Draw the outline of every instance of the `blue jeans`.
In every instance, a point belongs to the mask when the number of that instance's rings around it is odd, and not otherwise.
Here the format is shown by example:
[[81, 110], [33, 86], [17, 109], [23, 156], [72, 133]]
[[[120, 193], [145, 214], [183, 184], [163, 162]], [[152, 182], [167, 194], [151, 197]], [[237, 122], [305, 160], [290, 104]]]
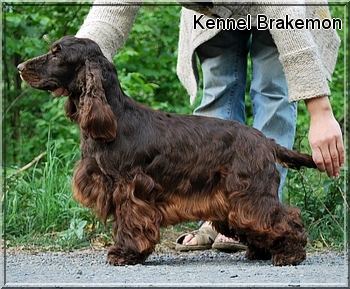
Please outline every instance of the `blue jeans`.
[[[279, 54], [269, 31], [260, 31], [256, 29], [249, 30], [228, 30], [222, 31], [213, 38], [199, 46], [196, 51], [202, 66], [203, 76], [203, 97], [200, 105], [195, 109], [194, 114], [215, 117], [223, 119], [236, 120], [245, 124], [245, 93], [247, 74], [247, 58], [249, 52], [252, 62], [252, 78], [250, 88], [250, 94], [253, 111], [253, 126], [264, 133], [267, 137], [275, 139], [278, 143], [288, 148], [292, 148], [294, 141], [296, 127], [297, 103], [289, 103], [286, 81], [282, 66], [278, 58]], [[282, 190], [288, 169], [283, 168], [278, 165], [281, 177], [279, 197], [282, 201]]]

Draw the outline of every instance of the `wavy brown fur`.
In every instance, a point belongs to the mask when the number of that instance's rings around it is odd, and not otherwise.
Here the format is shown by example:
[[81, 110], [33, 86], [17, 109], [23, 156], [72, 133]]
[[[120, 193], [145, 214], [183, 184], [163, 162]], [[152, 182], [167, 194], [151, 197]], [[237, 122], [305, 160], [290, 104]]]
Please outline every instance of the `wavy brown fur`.
[[78, 124], [81, 130], [81, 160], [77, 163], [73, 179], [74, 198], [84, 206], [91, 207], [105, 223], [109, 218], [113, 223], [115, 244], [109, 249], [107, 262], [113, 265], [120, 265], [142, 263], [152, 252], [159, 241], [159, 227], [186, 221], [203, 219], [211, 221], [218, 230], [228, 236], [238, 236], [248, 247], [246, 255], [249, 259], [273, 259], [274, 265], [297, 265], [306, 258], [305, 249], [307, 238], [300, 216], [300, 209], [288, 208], [279, 202], [278, 193], [280, 178], [275, 162], [297, 169], [302, 166], [315, 167], [311, 157], [282, 147], [253, 128], [234, 122], [199, 116], [167, 114], [139, 104], [124, 94], [120, 86], [114, 66], [104, 57], [97, 44], [90, 40], [65, 37], [53, 44], [48, 54], [27, 61], [18, 66], [22, 79], [35, 88], [53, 91], [61, 86], [70, 92], [66, 106], [67, 116]]

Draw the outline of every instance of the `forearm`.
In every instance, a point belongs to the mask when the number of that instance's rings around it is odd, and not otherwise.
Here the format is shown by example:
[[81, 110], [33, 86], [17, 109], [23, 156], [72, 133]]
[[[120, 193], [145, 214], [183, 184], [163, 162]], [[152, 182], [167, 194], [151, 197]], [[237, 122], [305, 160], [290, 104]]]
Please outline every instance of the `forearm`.
[[112, 60], [117, 51], [123, 46], [130, 32], [137, 14], [141, 6], [139, 5], [131, 4], [126, 1], [120, 0], [96, 0], [79, 30], [76, 34], [77, 37], [91, 39], [98, 43], [104, 54], [109, 60]]
[[320, 171], [327, 171], [328, 177], [339, 177], [340, 173], [340, 169], [344, 164], [345, 159], [343, 142], [341, 129], [333, 114], [332, 108], [330, 103], [328, 97], [320, 97], [307, 100], [305, 102], [310, 115], [309, 141], [313, 158], [317, 166]]
[[327, 117], [333, 117], [333, 113], [331, 105], [328, 97], [326, 96], [322, 96], [320, 97], [308, 99], [305, 99], [305, 104], [310, 115], [310, 118], [319, 118], [321, 119]]

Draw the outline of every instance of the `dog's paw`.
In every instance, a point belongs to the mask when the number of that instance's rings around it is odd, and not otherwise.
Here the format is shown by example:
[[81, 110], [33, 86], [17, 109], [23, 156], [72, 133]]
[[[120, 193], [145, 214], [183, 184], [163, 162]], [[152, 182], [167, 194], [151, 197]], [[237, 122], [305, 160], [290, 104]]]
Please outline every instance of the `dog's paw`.
[[245, 257], [250, 260], [270, 260], [272, 256], [269, 250], [265, 249], [261, 249], [250, 247], [248, 246]]
[[275, 254], [273, 257], [273, 262], [275, 266], [286, 266], [291, 265], [295, 266], [300, 264], [300, 263], [306, 259], [306, 252], [304, 251], [300, 252], [298, 254], [295, 252], [292, 254]]
[[114, 266], [118, 266], [133, 265], [140, 264], [144, 262], [147, 256], [139, 255], [141, 254], [134, 255], [130, 253], [124, 256], [122, 255], [115, 255], [117, 254], [108, 253], [106, 264], [112, 265]]
[[108, 264], [114, 266], [122, 266], [127, 265], [127, 263], [125, 259], [117, 256], [115, 255], [109, 254], [106, 260], [106, 264]]

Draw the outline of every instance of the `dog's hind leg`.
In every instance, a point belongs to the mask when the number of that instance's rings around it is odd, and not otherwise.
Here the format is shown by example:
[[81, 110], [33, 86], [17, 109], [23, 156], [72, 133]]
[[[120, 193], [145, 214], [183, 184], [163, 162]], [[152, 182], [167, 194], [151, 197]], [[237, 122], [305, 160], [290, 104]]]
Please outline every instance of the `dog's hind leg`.
[[134, 178], [133, 182], [124, 185], [120, 185], [114, 193], [113, 200], [115, 204], [116, 210], [114, 217], [114, 234], [115, 244], [109, 248], [108, 254], [107, 263], [114, 265], [136, 264], [144, 262], [148, 256], [152, 253], [156, 245], [160, 240], [160, 236], [159, 229], [162, 217], [161, 213], [152, 204], [152, 202], [146, 199], [146, 195], [150, 194], [154, 187], [146, 176], [139, 176]]
[[307, 237], [300, 215], [300, 210], [295, 208], [288, 208], [281, 203], [267, 205], [265, 204], [257, 204], [254, 207], [248, 206], [237, 208], [240, 213], [238, 214], [231, 211], [229, 216], [230, 224], [236, 231], [238, 236], [242, 242], [248, 246], [246, 253], [246, 257], [251, 260], [257, 259], [262, 260], [267, 260], [273, 258], [274, 265], [278, 266], [291, 265], [297, 265], [303, 261], [306, 257], [306, 252], [305, 248], [307, 241]]
[[242, 201], [234, 202], [233, 210], [229, 214], [229, 227], [232, 229], [229, 231], [235, 231], [241, 243], [247, 245], [247, 249], [245, 255], [247, 259], [252, 260], [267, 260], [271, 259], [272, 255], [269, 249], [269, 245], [265, 241], [268, 237], [268, 230], [262, 229], [269, 227], [265, 223], [266, 218], [263, 216], [257, 216], [258, 212], [249, 205], [248, 205], [250, 201], [245, 201], [241, 202]]
[[275, 266], [293, 265], [297, 265], [306, 259], [306, 252], [307, 236], [301, 217], [301, 211], [297, 208], [288, 208], [282, 204], [270, 211], [270, 219], [272, 231], [271, 237], [273, 241], [270, 246], [270, 250], [273, 256], [273, 261]]
[[279, 176], [276, 167], [265, 166], [263, 170], [256, 171], [254, 174], [242, 174], [238, 177], [234, 178], [229, 187], [231, 193], [227, 195], [231, 207], [228, 216], [229, 227], [235, 230], [241, 241], [248, 246], [246, 253], [247, 259], [259, 259], [266, 260], [272, 257], [274, 264], [278, 266], [289, 265], [297, 265], [305, 259], [306, 255], [305, 247], [307, 239], [303, 224], [300, 217], [300, 210], [288, 208], [279, 202], [278, 196]]
[[265, 248], [261, 248], [255, 247], [251, 242], [248, 246], [245, 257], [250, 260], [270, 260], [272, 256], [271, 252], [267, 249]]

